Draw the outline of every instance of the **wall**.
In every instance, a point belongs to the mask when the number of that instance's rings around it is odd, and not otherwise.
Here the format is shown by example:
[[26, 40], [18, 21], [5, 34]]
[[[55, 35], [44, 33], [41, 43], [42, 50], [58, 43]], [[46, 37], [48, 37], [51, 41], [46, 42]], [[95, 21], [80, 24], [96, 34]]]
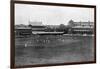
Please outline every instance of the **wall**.
[[[2, 0], [0, 3], [0, 69], [9, 69], [10, 63], [10, 0]], [[100, 52], [99, 54], [100, 50], [100, 46], [99, 42], [100, 38], [99, 40], [100, 36], [99, 37], [100, 33], [100, 30], [99, 32], [100, 27], [98, 26], [100, 26], [100, 22], [99, 17], [100, 19], [100, 12], [99, 14], [100, 10], [100, 0], [34, 0], [37, 1], [50, 2], [65, 3], [79, 4], [83, 4], [96, 5], [97, 7], [97, 63], [95, 64], [90, 64], [76, 65], [71, 65], [57, 66], [46, 67], [42, 67], [34, 68], [35, 69], [98, 69], [100, 66]], [[27, 69], [29, 69], [28, 67]]]

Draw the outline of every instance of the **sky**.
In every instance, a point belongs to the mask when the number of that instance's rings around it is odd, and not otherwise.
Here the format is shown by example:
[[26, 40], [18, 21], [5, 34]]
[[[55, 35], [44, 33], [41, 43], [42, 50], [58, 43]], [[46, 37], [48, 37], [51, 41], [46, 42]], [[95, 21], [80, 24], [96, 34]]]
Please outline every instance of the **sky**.
[[15, 24], [23, 24], [28, 25], [29, 23], [29, 21], [34, 22], [41, 22], [45, 25], [56, 25], [63, 24], [67, 25], [69, 21], [69, 20], [73, 19], [72, 20], [77, 22], [81, 21], [85, 22], [89, 21], [94, 22], [94, 8], [87, 8], [73, 7], [69, 7], [53, 6], [41, 5], [37, 5], [21, 4], [15, 4]]

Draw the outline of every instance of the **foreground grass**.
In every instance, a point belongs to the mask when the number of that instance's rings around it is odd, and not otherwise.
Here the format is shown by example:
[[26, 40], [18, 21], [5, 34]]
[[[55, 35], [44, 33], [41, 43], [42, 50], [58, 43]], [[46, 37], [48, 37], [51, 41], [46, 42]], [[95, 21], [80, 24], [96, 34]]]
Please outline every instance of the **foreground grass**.
[[15, 61], [16, 65], [23, 65], [42, 64], [57, 63], [72, 62], [88, 61], [92, 61], [94, 58], [94, 46], [93, 37], [76, 37], [74, 38], [70, 37], [70, 38], [65, 36], [64, 37], [60, 37], [60, 40], [54, 40], [54, 38], [51, 42], [47, 43], [42, 43], [42, 47], [40, 42], [40, 45], [39, 43], [35, 43], [33, 39], [32, 39], [30, 44], [28, 44], [29, 46], [25, 48], [25, 45], [24, 45], [27, 40], [28, 39], [20, 39], [16, 40], [16, 44], [15, 47], [16, 45], [15, 54]]

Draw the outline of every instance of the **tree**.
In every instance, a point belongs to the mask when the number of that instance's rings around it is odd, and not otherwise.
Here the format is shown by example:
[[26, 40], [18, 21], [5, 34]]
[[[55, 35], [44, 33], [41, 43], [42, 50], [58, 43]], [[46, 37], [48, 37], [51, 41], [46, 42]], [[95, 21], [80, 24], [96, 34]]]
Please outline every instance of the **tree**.
[[60, 24], [59, 27], [60, 32], [61, 31], [65, 31], [66, 30], [66, 26], [64, 24]]
[[74, 26], [74, 21], [72, 20], [71, 19], [68, 23], [69, 26], [72, 27]]
[[68, 25], [67, 25], [64, 31], [65, 34], [68, 34], [71, 30], [72, 28]]
[[27, 26], [32, 27], [32, 25], [30, 24]]

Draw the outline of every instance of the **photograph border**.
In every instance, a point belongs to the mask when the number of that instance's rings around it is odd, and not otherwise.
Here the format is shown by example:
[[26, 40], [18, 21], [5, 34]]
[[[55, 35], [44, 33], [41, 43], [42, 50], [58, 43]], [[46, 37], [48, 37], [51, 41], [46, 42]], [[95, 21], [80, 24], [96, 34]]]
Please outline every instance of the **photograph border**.
[[[27, 1], [17, 1], [11, 0], [10, 3], [10, 68], [21, 68], [36, 67], [51, 66], [66, 65], [70, 65], [81, 64], [85, 64], [96, 63], [96, 6], [94, 5], [87, 5], [77, 4], [73, 4], [59, 3], [44, 2]], [[50, 64], [42, 64], [34, 65], [30, 65], [16, 66], [15, 63], [15, 38], [14, 27], [14, 23], [15, 19], [14, 21], [15, 15], [14, 17], [15, 12], [15, 8], [14, 5], [16, 4], [26, 4], [39, 5], [43, 5], [48, 6], [46, 5], [53, 6], [58, 6], [62, 7], [60, 6], [65, 7], [73, 7], [88, 8], [94, 8], [94, 60], [92, 61], [76, 62], [64, 63]]]

